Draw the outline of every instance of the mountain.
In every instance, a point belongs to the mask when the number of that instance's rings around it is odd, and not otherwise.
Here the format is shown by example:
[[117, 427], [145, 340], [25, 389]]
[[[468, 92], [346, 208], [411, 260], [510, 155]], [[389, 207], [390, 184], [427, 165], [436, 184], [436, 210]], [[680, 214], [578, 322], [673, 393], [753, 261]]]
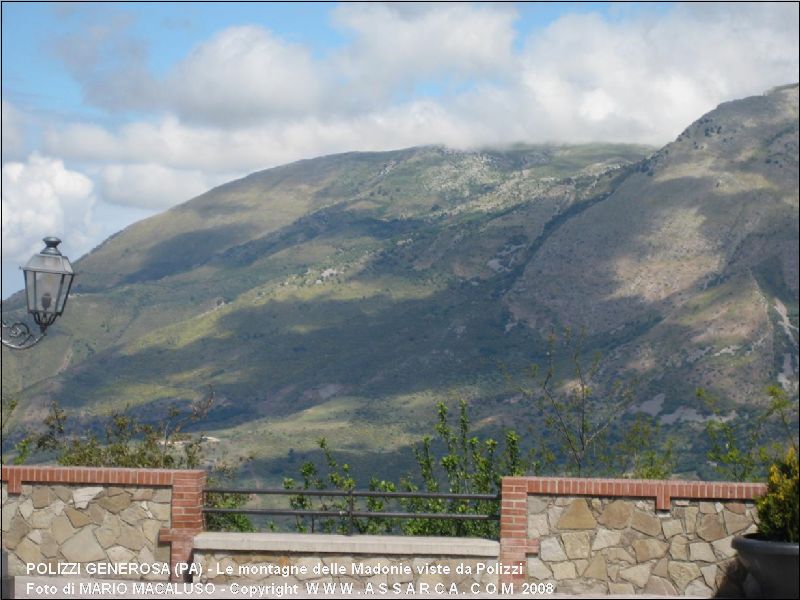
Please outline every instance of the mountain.
[[665, 394], [665, 406], [676, 408], [683, 399], [669, 393], [683, 381], [716, 390], [741, 405], [758, 396], [766, 380], [777, 377], [797, 381], [798, 229], [798, 86], [788, 86], [765, 95], [724, 104], [691, 125], [674, 141], [644, 161], [617, 186], [610, 197], [572, 219], [552, 235], [532, 259], [508, 296], [512, 313], [540, 330], [551, 325], [585, 327], [593, 337], [612, 340], [617, 366], [645, 373], [660, 370], [656, 392]]
[[[204, 428], [219, 441], [219, 453], [256, 456], [248, 476], [255, 479], [296, 473], [297, 462], [323, 436], [362, 471], [391, 473], [403, 467], [408, 447], [429, 432], [436, 401], [467, 397], [477, 427], [491, 433], [509, 425], [533, 438], [547, 435], [504, 372], [518, 373], [532, 361], [543, 361], [548, 333], [567, 326], [586, 331], [586, 356], [599, 351], [606, 383], [619, 374], [637, 379], [637, 409], [658, 417], [667, 432], [686, 440], [682, 469], [693, 471], [703, 450], [696, 433], [707, 411], [695, 400], [694, 389], [702, 385], [719, 395], [730, 414], [744, 415], [762, 402], [764, 385], [778, 381], [797, 394], [798, 351], [798, 85], [722, 105], [698, 120], [662, 150], [625, 145], [525, 146], [464, 152], [438, 147], [327, 156], [266, 170], [227, 184], [117, 233], [75, 264], [79, 275], [66, 312], [38, 348], [24, 353], [3, 352], [3, 393], [21, 398], [17, 422], [36, 422], [56, 398], [84, 428], [105, 413], [128, 406], [149, 419], [163, 418], [170, 406], [191, 401], [213, 385], [218, 400]], [[20, 310], [21, 295], [7, 301], [4, 311]]]

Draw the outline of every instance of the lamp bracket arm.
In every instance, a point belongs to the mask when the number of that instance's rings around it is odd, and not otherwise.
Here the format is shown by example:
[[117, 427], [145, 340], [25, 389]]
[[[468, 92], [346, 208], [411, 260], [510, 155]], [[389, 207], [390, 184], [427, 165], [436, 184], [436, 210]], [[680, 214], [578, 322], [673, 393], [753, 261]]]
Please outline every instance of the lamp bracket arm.
[[44, 338], [46, 328], [42, 327], [39, 336], [33, 334], [27, 324], [22, 322], [10, 323], [2, 320], [2, 346], [15, 350], [20, 350], [27, 349], [35, 345]]

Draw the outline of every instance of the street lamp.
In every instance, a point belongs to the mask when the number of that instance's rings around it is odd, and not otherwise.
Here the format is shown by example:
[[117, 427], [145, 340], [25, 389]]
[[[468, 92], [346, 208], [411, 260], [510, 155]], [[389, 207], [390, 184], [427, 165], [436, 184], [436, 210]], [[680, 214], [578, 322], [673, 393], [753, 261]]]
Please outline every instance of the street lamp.
[[27, 324], [22, 322], [12, 323], [2, 322], [2, 345], [14, 349], [25, 349], [33, 346], [43, 338], [48, 327], [63, 313], [74, 277], [74, 272], [69, 259], [61, 254], [57, 247], [62, 241], [55, 237], [44, 238], [45, 248], [39, 253], [33, 256], [23, 268], [26, 288], [27, 309], [40, 329], [39, 336], [32, 334]]

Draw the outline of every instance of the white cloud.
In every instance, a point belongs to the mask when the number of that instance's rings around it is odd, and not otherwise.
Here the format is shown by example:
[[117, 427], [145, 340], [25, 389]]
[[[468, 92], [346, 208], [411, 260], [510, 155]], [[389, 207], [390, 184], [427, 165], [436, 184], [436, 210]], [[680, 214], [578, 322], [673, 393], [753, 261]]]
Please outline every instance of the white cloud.
[[300, 46], [283, 42], [268, 31], [256, 26], [243, 26], [226, 29], [193, 50], [189, 56], [178, 64], [167, 78], [165, 89], [168, 95], [163, 103], [188, 118], [225, 124], [246, 122], [259, 118], [270, 118], [309, 113], [318, 109], [324, 101], [325, 72], [312, 61], [309, 51]]
[[[305, 49], [256, 26], [228, 28], [201, 44], [164, 76], [163, 90], [143, 89], [140, 96], [160, 112], [119, 126], [52, 122], [43, 139], [46, 153], [93, 164], [103, 194], [112, 202], [139, 207], [163, 207], [187, 198], [222, 179], [302, 158], [353, 150], [383, 150], [436, 142], [459, 147], [520, 142], [567, 142], [608, 141], [662, 144], [674, 138], [684, 127], [721, 102], [762, 92], [773, 86], [796, 80], [798, 67], [798, 5], [672, 5], [665, 11], [623, 11], [610, 19], [599, 14], [565, 15], [526, 39], [522, 49], [514, 50], [514, 11], [503, 6], [346, 4], [334, 10], [336, 24], [351, 36], [345, 46], [316, 59]], [[438, 94], [415, 96], [404, 92], [428, 81], [444, 82]], [[129, 49], [128, 61], [139, 54]]]
[[105, 202], [125, 206], [153, 209], [165, 209], [190, 199], [229, 179], [224, 177], [210, 177], [199, 171], [192, 171], [171, 169], [157, 164], [116, 164], [103, 167], [99, 175], [99, 194]]
[[[345, 40], [325, 56], [252, 24], [224, 29], [203, 42], [161, 74], [148, 71], [147, 46], [135, 38], [132, 19], [104, 19], [56, 45], [66, 67], [80, 85], [90, 106], [106, 109], [104, 121], [79, 121], [3, 101], [3, 154], [3, 191], [3, 258], [24, 262], [46, 234], [62, 235], [71, 256], [78, 256], [118, 226], [185, 200], [223, 182], [262, 168], [334, 152], [383, 150], [438, 143], [460, 148], [511, 143], [612, 141], [662, 144], [674, 138], [684, 127], [721, 102], [761, 93], [773, 86], [798, 81], [798, 4], [710, 4], [670, 5], [658, 11], [617, 8], [611, 17], [594, 14], [566, 14], [523, 40], [515, 40], [515, 9], [496, 4], [341, 4], [331, 13]], [[47, 157], [61, 157], [82, 172], [66, 168], [60, 160]], [[25, 157], [30, 146], [44, 154]]]
[[664, 15], [647, 14], [611, 21], [594, 14], [565, 16], [528, 41], [522, 60], [524, 84], [531, 99], [547, 118], [541, 121], [552, 124], [551, 135], [560, 133], [567, 142], [600, 139], [612, 141], [636, 141], [661, 144], [674, 138], [684, 127], [721, 102], [763, 92], [773, 86], [796, 81], [798, 66], [798, 5], [719, 4], [699, 7], [679, 5]]
[[361, 114], [390, 106], [400, 94], [409, 97], [417, 85], [436, 83], [448, 88], [479, 78], [503, 78], [513, 74], [515, 61], [512, 52], [514, 11], [506, 7], [458, 4], [442, 5], [401, 5], [365, 4], [340, 6], [333, 11], [335, 23], [348, 34], [349, 43], [316, 59], [308, 48], [288, 41], [257, 25], [230, 26], [202, 42], [160, 76], [146, 71], [147, 52], [141, 40], [134, 38], [131, 17], [121, 15], [87, 27], [85, 33], [71, 34], [56, 42], [60, 58], [81, 85], [88, 100], [109, 110], [166, 111], [184, 122], [226, 127], [258, 123], [277, 119]]
[[359, 103], [389, 99], [397, 92], [409, 92], [415, 85], [435, 80], [445, 87], [478, 78], [502, 79], [511, 75], [516, 64], [512, 54], [514, 10], [506, 6], [469, 5], [465, 4], [414, 5], [374, 3], [370, 4], [342, 4], [334, 13], [335, 22], [342, 28], [354, 34], [354, 42], [331, 59], [332, 66], [346, 83], [345, 93], [352, 94]]
[[92, 220], [92, 211], [95, 200], [93, 194], [93, 183], [86, 175], [66, 168], [61, 160], [33, 154], [24, 162], [10, 162], [2, 165], [2, 240], [4, 260], [24, 264], [34, 252], [41, 250], [43, 237], [54, 235], [64, 240], [64, 249], [72, 258], [76, 258], [91, 247], [95, 229]]
[[216, 173], [246, 173], [255, 170], [316, 155], [353, 150], [378, 150], [445, 141], [453, 144], [468, 145], [479, 141], [470, 129], [436, 101], [418, 101], [374, 112], [350, 117], [321, 118], [313, 117], [266, 123], [240, 128], [223, 128], [203, 127], [182, 123], [172, 116], [153, 123], [135, 123], [112, 130], [92, 124], [80, 123], [51, 129], [44, 138], [44, 145], [48, 153], [70, 157], [77, 160], [109, 163], [156, 164], [173, 169], [192, 171], [199, 170], [209, 175]]

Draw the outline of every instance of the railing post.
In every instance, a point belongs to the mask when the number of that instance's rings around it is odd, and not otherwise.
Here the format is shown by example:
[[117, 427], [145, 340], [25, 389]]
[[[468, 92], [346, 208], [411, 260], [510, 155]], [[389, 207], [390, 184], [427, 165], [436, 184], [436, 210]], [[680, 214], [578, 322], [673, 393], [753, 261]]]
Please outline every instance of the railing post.
[[348, 491], [348, 506], [349, 524], [348, 535], [353, 535], [354, 525], [354, 518], [353, 514], [354, 510], [354, 500], [353, 491], [351, 487]]
[[[203, 509], [202, 516], [202, 523], [203, 531], [208, 531], [208, 520], [207, 513]], [[201, 499], [203, 508], [208, 507], [208, 494], [205, 489], [203, 489]]]

